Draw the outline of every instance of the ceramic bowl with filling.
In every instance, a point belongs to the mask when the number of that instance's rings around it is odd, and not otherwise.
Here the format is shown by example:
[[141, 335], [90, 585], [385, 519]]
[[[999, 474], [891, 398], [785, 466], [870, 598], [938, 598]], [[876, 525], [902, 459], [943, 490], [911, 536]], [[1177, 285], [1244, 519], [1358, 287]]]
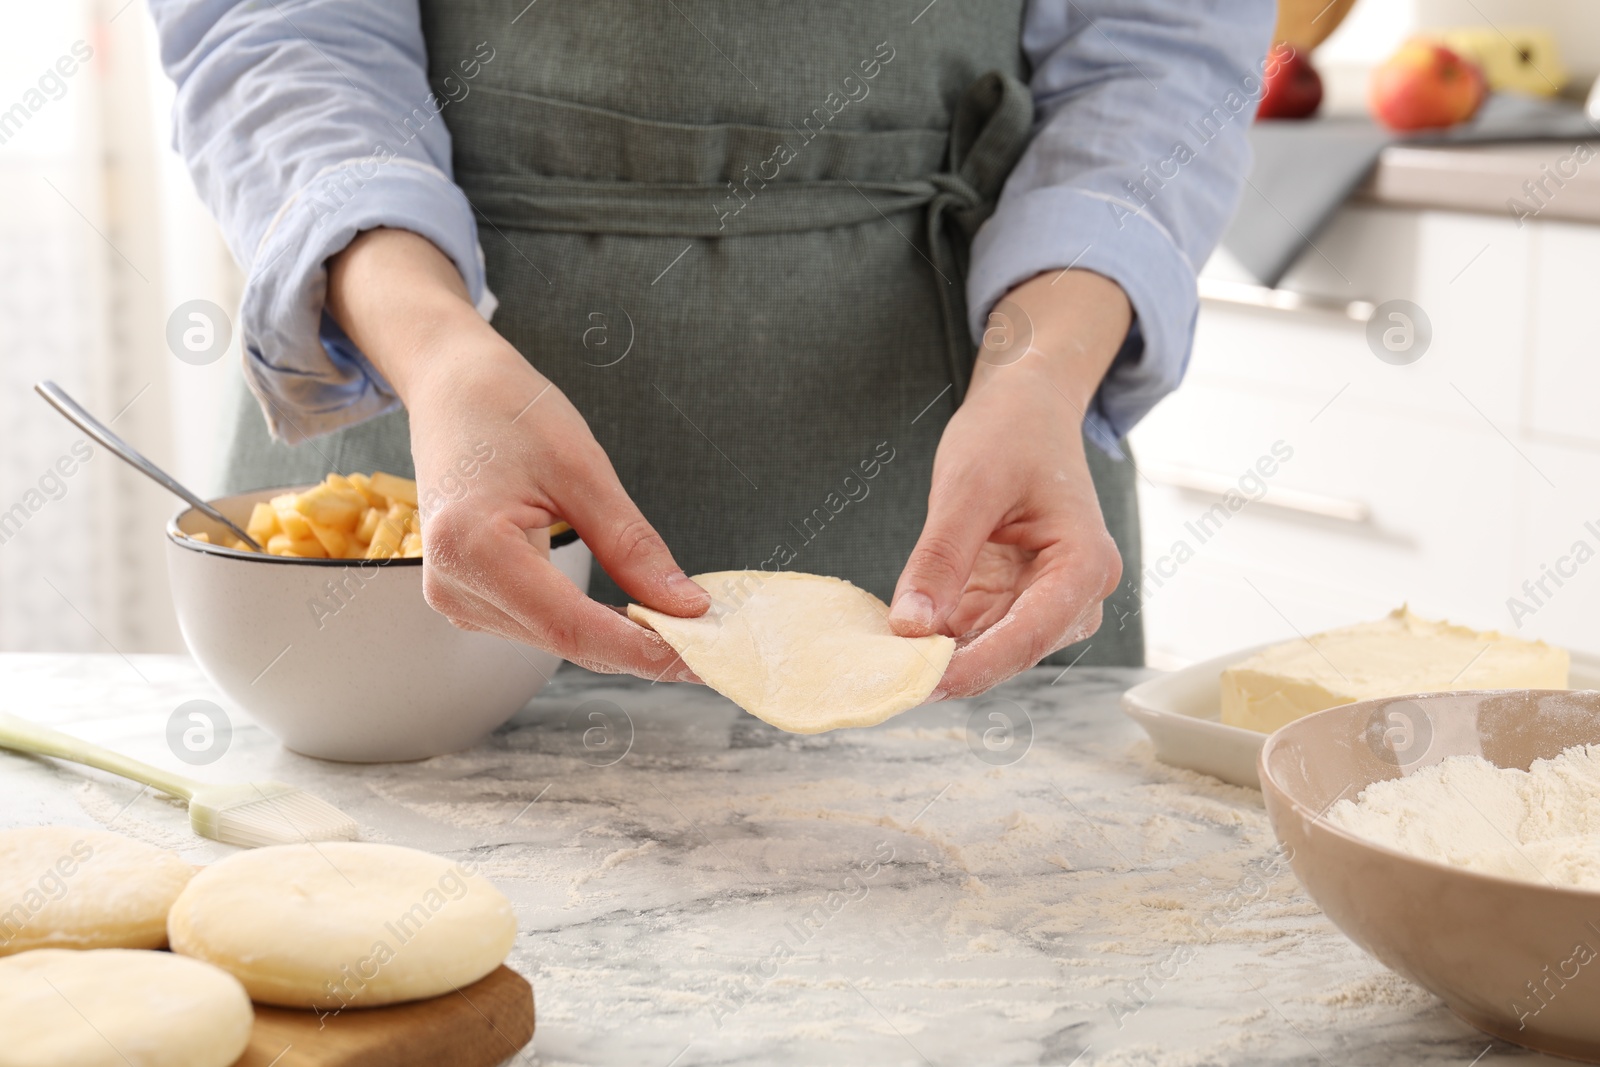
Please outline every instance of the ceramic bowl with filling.
[[[1542, 1052], [1600, 1062], [1600, 892], [1502, 877], [1423, 859], [1367, 841], [1329, 823], [1322, 814], [1339, 799], [1354, 799], [1372, 782], [1401, 777], [1456, 755], [1477, 755], [1500, 767], [1527, 770], [1535, 759], [1552, 758], [1573, 745], [1600, 743], [1600, 691], [1509, 690], [1430, 694], [1337, 706], [1288, 724], [1269, 737], [1260, 756], [1259, 773], [1267, 814], [1301, 884], [1332, 921], [1359, 946], [1393, 970], [1439, 996], [1461, 1019], [1494, 1036]], [[1405, 763], [1383, 739], [1396, 728], [1406, 733]]]
[[[168, 522], [167, 547], [169, 578], [178, 620], [186, 645], [206, 675], [229, 700], [294, 751], [326, 759], [355, 762], [416, 760], [470, 747], [505, 722], [539, 692], [562, 661], [555, 655], [495, 636], [457, 629], [424, 601], [421, 558], [374, 561], [279, 557], [221, 547], [226, 528], [192, 508]], [[592, 557], [569, 530], [552, 539], [551, 561], [581, 589], [587, 586]], [[308, 486], [257, 491], [213, 500], [212, 506], [243, 527], [255, 503]], [[212, 545], [188, 537], [196, 533], [208, 534]]]

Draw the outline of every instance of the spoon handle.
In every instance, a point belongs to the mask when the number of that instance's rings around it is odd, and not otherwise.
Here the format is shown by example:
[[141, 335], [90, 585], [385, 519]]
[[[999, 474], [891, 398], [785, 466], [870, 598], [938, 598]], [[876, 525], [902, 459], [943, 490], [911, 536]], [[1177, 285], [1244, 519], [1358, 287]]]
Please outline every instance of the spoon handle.
[[67, 418], [97, 442], [149, 478], [209, 517], [225, 526], [257, 551], [265, 551], [248, 533], [154, 464], [88, 412], [53, 381], [45, 380], [35, 384], [35, 391]]

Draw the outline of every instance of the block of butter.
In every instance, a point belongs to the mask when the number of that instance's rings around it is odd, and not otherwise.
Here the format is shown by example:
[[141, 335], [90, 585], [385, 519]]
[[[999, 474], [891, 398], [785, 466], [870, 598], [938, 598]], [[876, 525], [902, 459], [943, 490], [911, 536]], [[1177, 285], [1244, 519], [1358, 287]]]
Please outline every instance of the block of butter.
[[1403, 606], [1381, 620], [1354, 625], [1272, 646], [1225, 670], [1221, 676], [1221, 720], [1226, 724], [1268, 733], [1302, 716], [1334, 706], [1366, 699], [1445, 690], [1520, 688], [1567, 689], [1570, 657], [1565, 649], [1418, 617]]

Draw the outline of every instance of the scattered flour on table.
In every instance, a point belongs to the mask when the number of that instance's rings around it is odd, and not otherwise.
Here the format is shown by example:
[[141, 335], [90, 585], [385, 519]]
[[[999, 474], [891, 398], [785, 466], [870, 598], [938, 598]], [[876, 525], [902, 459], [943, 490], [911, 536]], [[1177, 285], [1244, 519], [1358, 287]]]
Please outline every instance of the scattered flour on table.
[[[1068, 755], [1040, 747], [1015, 766], [976, 773], [906, 759], [908, 746], [936, 753], [965, 734], [930, 730], [916, 737], [858, 734], [840, 742], [832, 763], [817, 755], [798, 766], [783, 750], [741, 749], [708, 761], [701, 775], [635, 761], [600, 773], [540, 752], [480, 750], [428, 762], [429, 773], [369, 780], [372, 794], [476, 843], [473, 860], [513, 896], [527, 932], [512, 961], [540, 987], [542, 1025], [586, 1031], [633, 1025], [642, 1013], [699, 1028], [723, 1018], [728, 1041], [856, 1041], [835, 1019], [856, 1019], [864, 993], [906, 1031], [919, 1033], [959, 1010], [1006, 1021], [1025, 1044], [1069, 1014], [1116, 1033], [1115, 1014], [1142, 1000], [1177, 1001], [1211, 985], [1230, 1015], [1262, 1008], [1254, 999], [1229, 1003], [1237, 960], [1277, 956], [1288, 961], [1273, 999], [1297, 1000], [1297, 1020], [1381, 1021], [1436, 1002], [1384, 974], [1339, 935], [1300, 890], [1276, 846], [1259, 793], [1158, 763], [1148, 744], [1092, 746]], [[1183, 1047], [1096, 1048], [1095, 1063], [1179, 1067], [1237, 1060], [1272, 1042], [1256, 1024]], [[766, 954], [781, 939], [794, 953], [774, 970]], [[879, 749], [901, 760], [887, 775], [870, 766]], [[1153, 1025], [1156, 1009], [1125, 1031], [1129, 1037]], [[893, 851], [876, 875], [862, 865], [888, 852]], [[825, 914], [815, 935], [801, 925]], [[1345, 985], [1321, 977], [1335, 966]]]
[[1511, 878], [1600, 891], [1600, 744], [1571, 747], [1554, 758], [1535, 761], [1527, 771], [1497, 767], [1479, 756], [1455, 756], [1404, 777], [1370, 784], [1355, 800], [1342, 800], [1331, 808], [1327, 817], [1332, 824], [1375, 842], [1426, 859]]
[[1383, 971], [1347, 983], [1314, 998], [1316, 1002], [1333, 1007], [1365, 1007], [1376, 1006], [1424, 1008], [1435, 1003], [1434, 996], [1393, 972]]
[[636, 858], [656, 848], [659, 844], [654, 841], [648, 841], [638, 847], [616, 850], [605, 857], [597, 867], [581, 872], [573, 879], [569, 892], [575, 897], [580, 888], [594, 878], [601, 875], [623, 863]]
[[126, 783], [110, 784], [87, 778], [75, 788], [77, 799], [82, 810], [105, 828], [154, 846], [175, 851], [189, 850], [206, 843], [191, 831], [185, 803]]

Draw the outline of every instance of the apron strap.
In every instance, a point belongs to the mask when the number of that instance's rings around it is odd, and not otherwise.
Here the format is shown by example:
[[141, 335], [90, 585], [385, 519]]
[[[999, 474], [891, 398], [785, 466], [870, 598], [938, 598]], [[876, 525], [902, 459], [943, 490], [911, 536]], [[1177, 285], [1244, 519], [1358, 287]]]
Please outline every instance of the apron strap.
[[[492, 90], [499, 106], [460, 118], [484, 126], [476, 141], [517, 146], [502, 166], [480, 169], [471, 158], [458, 162], [457, 179], [476, 209], [497, 226], [540, 231], [692, 238], [712, 238], [809, 231], [878, 221], [886, 216], [926, 208], [927, 237], [945, 328], [948, 365], [958, 404], [969, 382], [973, 352], [966, 320], [964, 284], [970, 240], [994, 208], [1006, 179], [1030, 141], [1033, 119], [1032, 97], [1019, 80], [996, 71], [976, 79], [961, 96], [950, 130], [783, 129], [741, 126], [688, 126], [634, 118], [546, 97]], [[763, 158], [762, 163], [727, 178], [732, 159]], [[570, 173], [557, 177], [538, 172], [552, 160]]]
[[[1017, 79], [992, 71], [971, 84], [958, 105], [951, 132], [949, 170], [930, 179], [938, 191], [929, 202], [927, 222], [945, 325], [947, 355], [956, 404], [960, 404], [970, 379], [973, 351], [968, 334], [964, 285], [970, 244], [980, 225], [992, 214], [1005, 181], [1028, 145], [1032, 133], [1033, 105], [1030, 93]], [[960, 240], [953, 239], [952, 228], [959, 232]]]

